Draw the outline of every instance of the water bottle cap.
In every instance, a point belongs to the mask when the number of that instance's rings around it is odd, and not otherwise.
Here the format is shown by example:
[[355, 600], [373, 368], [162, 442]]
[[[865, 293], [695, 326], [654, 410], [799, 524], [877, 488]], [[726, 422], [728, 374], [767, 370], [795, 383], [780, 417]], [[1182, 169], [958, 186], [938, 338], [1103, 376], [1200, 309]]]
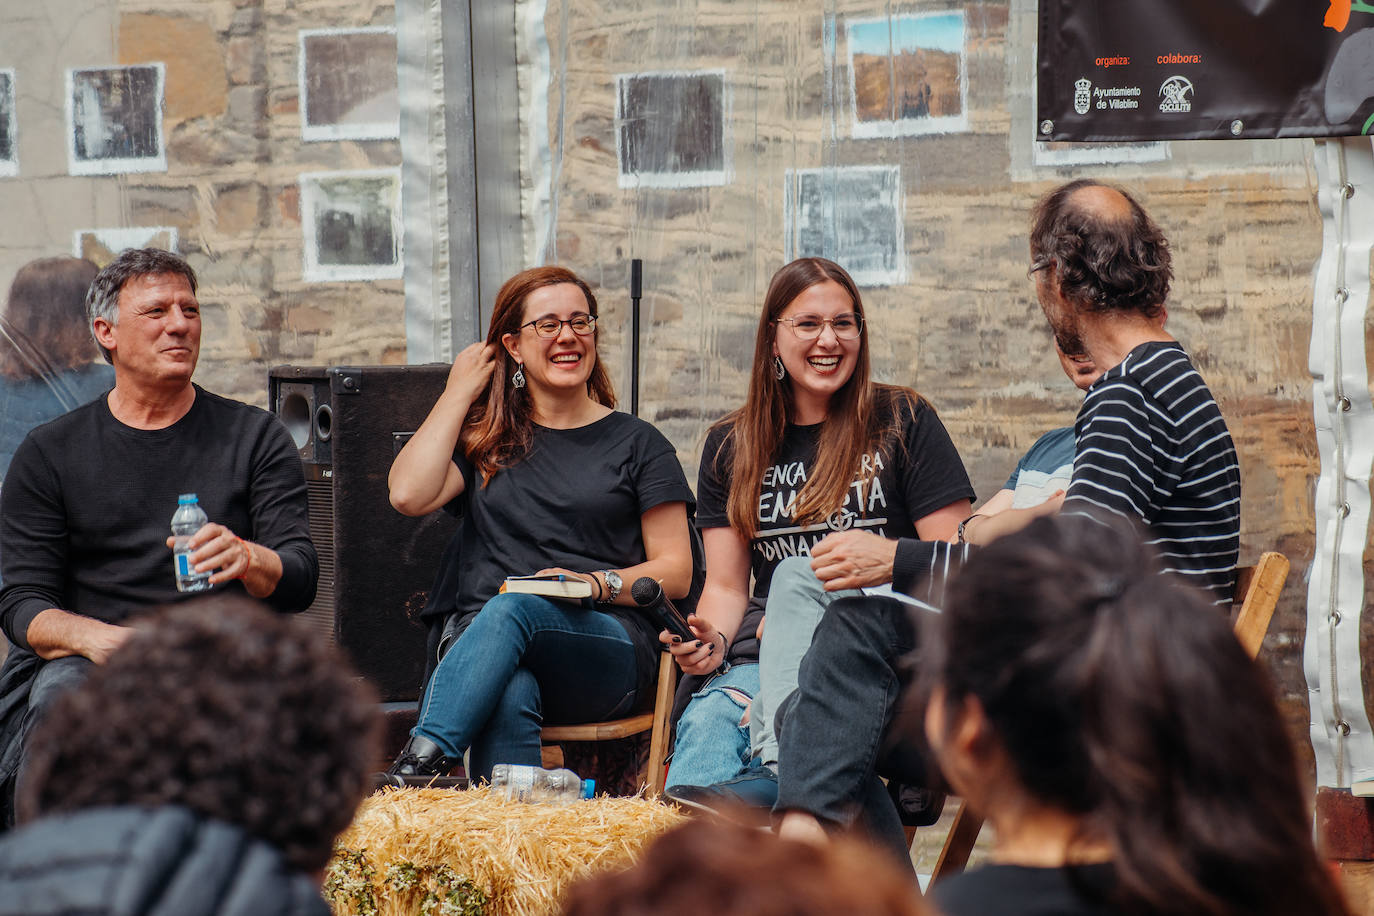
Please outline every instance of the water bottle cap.
[[198, 498], [196, 493], [189, 493], [187, 494], [182, 494], [178, 496], [178, 505], [198, 504]]
[[590, 799], [594, 796], [595, 788], [595, 779], [586, 779], [582, 781], [582, 788], [581, 799]]

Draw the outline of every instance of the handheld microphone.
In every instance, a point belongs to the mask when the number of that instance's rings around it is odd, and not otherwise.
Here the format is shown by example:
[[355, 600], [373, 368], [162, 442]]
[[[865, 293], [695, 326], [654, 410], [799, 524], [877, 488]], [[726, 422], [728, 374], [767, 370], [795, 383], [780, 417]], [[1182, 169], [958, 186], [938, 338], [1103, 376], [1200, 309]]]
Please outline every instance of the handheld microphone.
[[660, 584], [651, 577], [640, 577], [631, 585], [631, 595], [640, 609], [649, 614], [667, 630], [685, 641], [693, 640], [697, 638], [690, 628], [686, 619], [663, 592]]

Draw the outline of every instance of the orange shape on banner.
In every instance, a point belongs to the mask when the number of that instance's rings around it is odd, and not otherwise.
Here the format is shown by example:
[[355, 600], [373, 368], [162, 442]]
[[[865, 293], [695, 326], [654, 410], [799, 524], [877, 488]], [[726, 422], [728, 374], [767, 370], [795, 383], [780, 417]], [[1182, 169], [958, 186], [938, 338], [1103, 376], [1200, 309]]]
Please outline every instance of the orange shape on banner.
[[1348, 24], [1351, 12], [1351, 0], [1329, 0], [1330, 5], [1322, 24], [1339, 32], [1344, 30]]

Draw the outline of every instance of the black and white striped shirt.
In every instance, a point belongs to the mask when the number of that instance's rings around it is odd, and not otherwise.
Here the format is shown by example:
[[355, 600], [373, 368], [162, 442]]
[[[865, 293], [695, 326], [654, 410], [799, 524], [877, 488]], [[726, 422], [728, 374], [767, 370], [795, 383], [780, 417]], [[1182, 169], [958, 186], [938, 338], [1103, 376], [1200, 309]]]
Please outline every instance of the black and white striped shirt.
[[1074, 470], [1062, 512], [1093, 507], [1142, 521], [1149, 529], [1148, 541], [1159, 553], [1164, 567], [1211, 593], [1216, 604], [1230, 605], [1234, 588], [1240, 525], [1240, 477], [1235, 446], [1214, 398], [1182, 347], [1173, 341], [1143, 343], [1132, 350], [1121, 363], [1104, 373], [1089, 391], [1075, 423], [1077, 443]]

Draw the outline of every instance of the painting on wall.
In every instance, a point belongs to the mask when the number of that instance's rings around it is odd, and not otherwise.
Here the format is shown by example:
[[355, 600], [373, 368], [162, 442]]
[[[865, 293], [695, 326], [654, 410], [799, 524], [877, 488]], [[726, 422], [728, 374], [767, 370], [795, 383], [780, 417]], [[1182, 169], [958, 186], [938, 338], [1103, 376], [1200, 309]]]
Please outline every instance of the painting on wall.
[[798, 257], [821, 256], [840, 262], [861, 287], [900, 285], [906, 277], [900, 166], [856, 166], [847, 167], [788, 170], [786, 175], [784, 209], [785, 257], [788, 261]]
[[385, 139], [399, 137], [399, 106], [396, 33], [394, 28], [375, 27], [352, 29], [309, 29], [299, 31], [298, 70], [302, 139], [309, 141], [352, 139]]
[[616, 137], [620, 187], [693, 187], [723, 185], [730, 180], [731, 160], [727, 131], [730, 109], [729, 95], [725, 70], [617, 74]]
[[90, 260], [102, 268], [110, 264], [120, 252], [129, 248], [158, 248], [175, 252], [178, 244], [178, 232], [175, 227], [157, 226], [153, 227], [130, 227], [79, 229], [73, 233], [73, 256]]
[[967, 81], [964, 14], [961, 10], [846, 21], [846, 28], [854, 138], [887, 138], [899, 136], [962, 132], [968, 130]]
[[75, 175], [87, 175], [163, 171], [167, 169], [162, 122], [165, 70], [161, 62], [134, 66], [91, 69], [68, 69], [67, 74], [67, 100], [69, 173]]
[[398, 167], [372, 170], [308, 173], [300, 175], [300, 201], [304, 240], [304, 279], [308, 281], [351, 281], [400, 278], [402, 274], [400, 199], [401, 179]]
[[15, 86], [15, 69], [0, 69], [0, 178], [18, 175], [17, 127]]

